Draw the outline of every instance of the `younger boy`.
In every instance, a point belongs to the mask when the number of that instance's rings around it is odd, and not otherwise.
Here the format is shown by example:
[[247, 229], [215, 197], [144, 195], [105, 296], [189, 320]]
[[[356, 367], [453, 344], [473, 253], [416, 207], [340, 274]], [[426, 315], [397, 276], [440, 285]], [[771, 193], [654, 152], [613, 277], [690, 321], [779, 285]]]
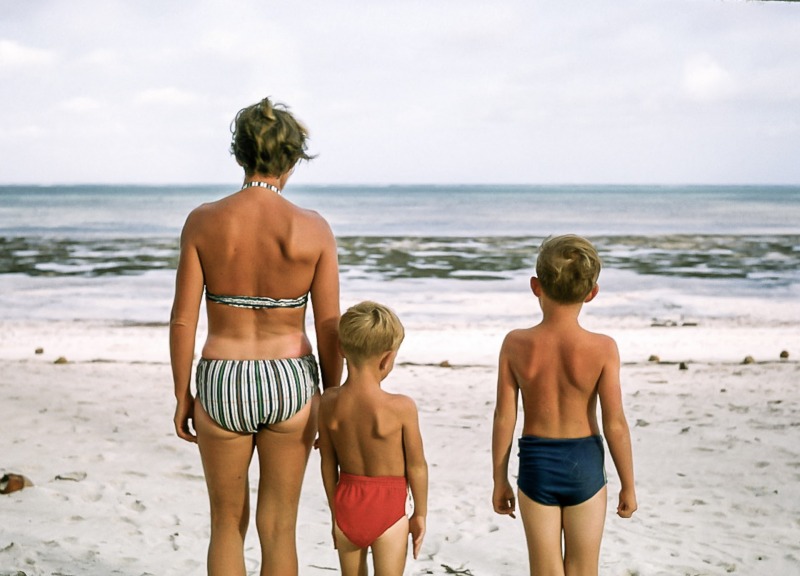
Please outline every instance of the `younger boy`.
[[[391, 372], [398, 349], [404, 337], [403, 325], [391, 310], [373, 302], [363, 302], [350, 308], [341, 318], [339, 327], [340, 347], [347, 364], [347, 379], [341, 387], [327, 389], [322, 397], [319, 416], [319, 443], [323, 481], [332, 515], [334, 545], [338, 551], [343, 576], [365, 576], [367, 572], [367, 549], [372, 548], [375, 576], [402, 576], [407, 554], [409, 532], [413, 539], [413, 557], [417, 558], [426, 529], [428, 475], [415, 402], [408, 396], [386, 393], [379, 384]], [[410, 520], [406, 515], [408, 486], [413, 498], [414, 508]]]
[[[516, 423], [518, 397], [521, 392], [524, 420], [519, 446], [518, 496], [527, 543], [531, 575], [596, 575], [607, 503], [603, 442], [596, 417], [597, 399], [601, 405], [603, 430], [621, 485], [617, 515], [628, 519], [637, 508], [630, 436], [623, 410], [619, 376], [620, 361], [616, 343], [610, 337], [590, 332], [579, 326], [578, 317], [584, 302], [590, 302], [598, 293], [597, 281], [602, 263], [592, 243], [575, 235], [548, 238], [541, 246], [531, 287], [544, 315], [539, 325], [509, 332], [500, 351], [492, 444], [494, 489], [492, 503], [497, 514], [515, 515], [515, 497], [508, 479], [509, 456]], [[565, 552], [562, 557], [562, 532]]]

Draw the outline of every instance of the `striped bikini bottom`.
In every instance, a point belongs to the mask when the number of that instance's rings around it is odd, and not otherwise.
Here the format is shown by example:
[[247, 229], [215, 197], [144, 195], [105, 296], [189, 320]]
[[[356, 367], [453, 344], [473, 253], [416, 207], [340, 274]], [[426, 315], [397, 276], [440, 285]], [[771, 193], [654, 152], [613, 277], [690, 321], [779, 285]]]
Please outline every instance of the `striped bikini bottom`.
[[196, 371], [197, 396], [205, 410], [214, 421], [227, 430], [244, 433], [255, 433], [261, 427], [287, 420], [303, 408], [318, 390], [319, 375], [317, 363], [313, 354], [298, 358], [259, 360], [218, 360], [200, 359]]

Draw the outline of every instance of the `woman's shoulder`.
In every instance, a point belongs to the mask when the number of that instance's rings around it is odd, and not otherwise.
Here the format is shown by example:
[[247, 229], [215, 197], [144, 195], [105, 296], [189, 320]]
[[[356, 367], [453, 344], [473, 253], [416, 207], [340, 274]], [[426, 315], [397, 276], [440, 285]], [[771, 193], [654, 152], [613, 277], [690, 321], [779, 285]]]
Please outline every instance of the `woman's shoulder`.
[[315, 235], [322, 238], [333, 238], [333, 233], [329, 223], [320, 213], [314, 210], [300, 207], [291, 203], [294, 213], [295, 223], [302, 227], [305, 236], [311, 235]]

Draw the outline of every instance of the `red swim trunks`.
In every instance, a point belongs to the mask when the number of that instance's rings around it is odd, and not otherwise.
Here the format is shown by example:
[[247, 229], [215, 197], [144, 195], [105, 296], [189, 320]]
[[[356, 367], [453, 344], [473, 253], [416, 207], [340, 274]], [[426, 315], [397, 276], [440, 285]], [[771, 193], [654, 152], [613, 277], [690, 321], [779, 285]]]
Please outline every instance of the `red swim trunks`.
[[405, 476], [388, 476], [372, 477], [353, 475], [341, 471], [334, 500], [336, 523], [348, 539], [358, 547], [367, 548], [390, 527], [406, 514], [407, 482]]

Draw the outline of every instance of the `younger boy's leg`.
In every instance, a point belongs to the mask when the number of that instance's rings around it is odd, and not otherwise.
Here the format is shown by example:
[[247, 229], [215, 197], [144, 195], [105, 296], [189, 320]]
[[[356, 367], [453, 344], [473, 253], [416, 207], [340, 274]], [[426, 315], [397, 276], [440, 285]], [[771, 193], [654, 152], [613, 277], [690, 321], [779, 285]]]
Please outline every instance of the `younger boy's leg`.
[[409, 524], [408, 517], [404, 515], [372, 543], [373, 561], [375, 576], [402, 576], [404, 569], [408, 551], [409, 531]]
[[528, 497], [519, 489], [517, 500], [526, 536], [531, 576], [564, 576], [565, 572], [562, 554], [562, 507], [541, 505]]
[[334, 528], [335, 534], [337, 551], [343, 576], [367, 576], [368, 572], [367, 559], [367, 549], [358, 547], [347, 538], [337, 524]]
[[607, 505], [607, 490], [605, 486], [588, 500], [576, 506], [564, 507], [563, 512], [563, 519], [565, 548], [564, 563], [566, 576], [597, 576], [601, 543], [604, 528]]

